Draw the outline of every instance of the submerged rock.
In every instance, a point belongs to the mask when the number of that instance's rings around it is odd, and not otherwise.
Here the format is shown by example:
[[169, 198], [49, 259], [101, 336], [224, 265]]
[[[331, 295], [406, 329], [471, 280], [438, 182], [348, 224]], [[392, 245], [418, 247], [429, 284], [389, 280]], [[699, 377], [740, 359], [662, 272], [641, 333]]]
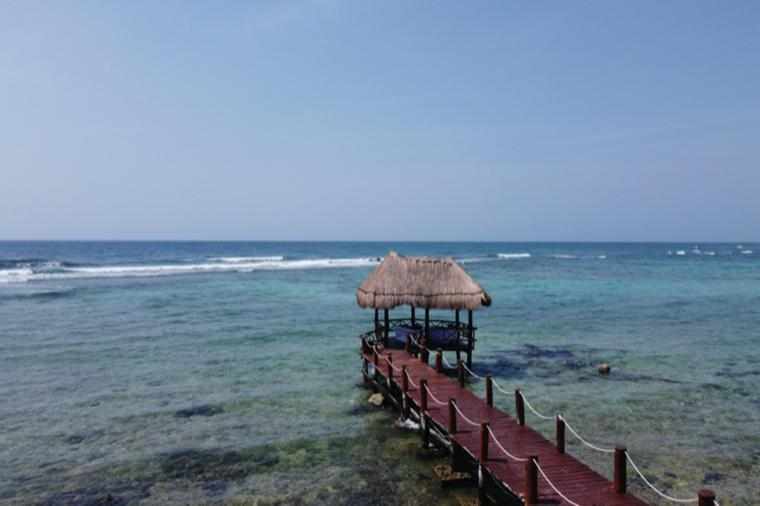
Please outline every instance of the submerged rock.
[[383, 405], [384, 399], [383, 395], [380, 393], [375, 393], [369, 397], [368, 402], [372, 405], [379, 407]]
[[174, 416], [178, 418], [189, 418], [195, 416], [212, 416], [225, 412], [221, 406], [209, 405], [201, 405], [193, 407], [179, 410], [175, 412]]

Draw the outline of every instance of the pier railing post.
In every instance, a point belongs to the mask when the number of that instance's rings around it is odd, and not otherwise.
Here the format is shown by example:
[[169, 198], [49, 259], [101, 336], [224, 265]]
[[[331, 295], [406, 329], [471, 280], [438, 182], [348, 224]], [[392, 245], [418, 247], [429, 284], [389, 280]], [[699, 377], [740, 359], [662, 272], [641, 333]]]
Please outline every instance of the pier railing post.
[[420, 408], [423, 413], [427, 412], [428, 408], [428, 404], [427, 379], [420, 379]]
[[458, 378], [459, 384], [461, 388], [464, 388], [465, 384], [465, 373], [464, 364], [460, 359], [458, 362]]
[[714, 506], [716, 497], [714, 492], [709, 489], [701, 489], [698, 493], [698, 506]]
[[379, 375], [379, 355], [375, 348], [373, 356], [373, 363], [374, 379], [377, 380]]
[[525, 415], [524, 400], [520, 390], [516, 388], [515, 392], [516, 412], [518, 420], [519, 425], [524, 426], [525, 424]]
[[626, 447], [622, 446], [616, 446], [614, 453], [614, 489], [617, 494], [625, 494], [627, 487], [627, 476]]
[[525, 463], [526, 486], [524, 493], [525, 504], [529, 506], [534, 505], [538, 503], [538, 474], [536, 464], [537, 466], [538, 456], [530, 456], [528, 462]]
[[489, 426], [487, 422], [481, 422], [480, 447], [480, 462], [482, 463], [488, 461], [488, 455], [489, 433], [488, 435]]
[[435, 366], [436, 372], [441, 373], [443, 372], [443, 361], [442, 350], [438, 348], [436, 355], [435, 362]]
[[402, 390], [405, 395], [408, 391], [409, 385], [409, 381], [407, 367], [408, 366], [404, 365], [402, 367]]
[[486, 402], [489, 407], [493, 407], [493, 382], [492, 378], [490, 374], [487, 374], [485, 382], [486, 398]]
[[556, 443], [557, 449], [559, 453], [564, 454], [565, 452], [565, 424], [564, 420], [561, 416], [557, 415], [556, 420]]
[[449, 399], [449, 411], [448, 430], [450, 435], [456, 434], [457, 430], [456, 410], [455, 403], [455, 399]]

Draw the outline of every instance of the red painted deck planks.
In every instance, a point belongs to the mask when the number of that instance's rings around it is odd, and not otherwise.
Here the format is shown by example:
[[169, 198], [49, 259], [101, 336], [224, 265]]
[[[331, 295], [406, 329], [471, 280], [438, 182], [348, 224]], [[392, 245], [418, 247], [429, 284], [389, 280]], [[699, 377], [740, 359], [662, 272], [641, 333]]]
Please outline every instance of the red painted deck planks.
[[[516, 419], [496, 408], [489, 407], [485, 401], [466, 388], [461, 388], [456, 379], [436, 372], [434, 368], [401, 350], [391, 350], [393, 365], [400, 370], [405, 365], [411, 381], [408, 395], [418, 406], [421, 402], [420, 381], [426, 379], [432, 396], [428, 394], [428, 415], [441, 427], [448, 428], [449, 410], [448, 405], [439, 405], [433, 398], [447, 404], [450, 399], [454, 399], [460, 411], [467, 417], [478, 424], [483, 421], [488, 422], [494, 434], [502, 446], [513, 455], [520, 457], [536, 455], [540, 466], [560, 491], [571, 500], [583, 506], [593, 506], [601, 504], [608, 506], [646, 506], [641, 500], [629, 494], [622, 495], [615, 493], [611, 482], [568, 454], [560, 454], [554, 445], [537, 432], [526, 426], [520, 426]], [[493, 440], [489, 438], [489, 459], [483, 464], [491, 474], [506, 484], [519, 495], [525, 489], [525, 465], [504, 455]], [[449, 436], [476, 459], [480, 461], [480, 427], [472, 426], [457, 414], [457, 433]], [[565, 505], [571, 504], [561, 498], [539, 474], [539, 497], [541, 502]], [[387, 352], [383, 350], [380, 354], [379, 369], [383, 376], [387, 374]], [[394, 371], [394, 383], [401, 385], [400, 372]], [[365, 356], [371, 364], [374, 358], [369, 354]], [[613, 455], [608, 455], [611, 465]]]

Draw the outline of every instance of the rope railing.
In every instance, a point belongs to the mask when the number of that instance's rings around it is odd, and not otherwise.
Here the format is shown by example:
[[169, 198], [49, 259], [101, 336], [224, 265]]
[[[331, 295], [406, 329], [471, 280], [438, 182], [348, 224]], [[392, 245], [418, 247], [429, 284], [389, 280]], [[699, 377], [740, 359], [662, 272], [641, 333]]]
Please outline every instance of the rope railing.
[[611, 454], [615, 452], [615, 449], [605, 448], [592, 444], [581, 436], [579, 434], [566, 420], [562, 415], [557, 415], [564, 423], [566, 428], [583, 444], [588, 447], [596, 451], [603, 453]]
[[485, 379], [483, 376], [479, 375], [474, 372], [467, 366], [465, 362], [461, 362], [465, 370], [472, 376], [476, 378], [481, 380]]
[[[695, 503], [699, 501], [699, 497], [685, 498], [678, 498], [667, 494], [655, 487], [646, 477], [633, 460], [629, 453], [625, 450], [625, 458], [646, 486], [659, 496], [668, 501], [682, 504]], [[615, 454], [615, 449], [602, 447], [594, 444], [582, 437], [578, 432], [561, 414], [557, 414], [556, 418], [562, 421], [565, 427], [585, 446], [595, 451], [607, 454]], [[582, 506], [565, 496], [549, 478], [536, 459], [532, 460], [540, 474], [550, 487], [565, 501], [572, 506]], [[492, 429], [488, 425], [487, 429], [489, 435], [501, 452], [511, 459], [517, 462], [528, 462], [532, 459], [515, 456], [511, 453], [500, 443]], [[528, 400], [523, 392], [518, 390], [519, 395], [522, 401], [535, 416], [543, 420], [551, 420], [555, 417], [546, 415], [538, 411]], [[475, 427], [480, 427], [480, 424], [467, 417], [461, 410], [455, 401], [453, 406], [457, 414], [469, 425]], [[436, 405], [443, 406], [448, 404], [435, 396], [429, 386], [425, 385], [428, 396]], [[470, 369], [463, 361], [458, 362], [469, 374], [478, 379], [486, 379]], [[420, 349], [430, 353], [430, 349], [420, 343], [414, 336], [410, 335], [411, 341]], [[491, 383], [497, 390], [506, 395], [512, 395], [512, 392], [507, 391], [491, 378]], [[441, 354], [443, 364], [450, 369], [455, 369], [458, 367], [452, 364]], [[414, 382], [411, 376], [407, 372], [407, 379], [412, 387], [419, 389], [419, 385]], [[386, 360], [393, 370], [403, 373], [403, 369], [396, 367], [386, 356]], [[382, 352], [375, 343], [371, 348], [378, 354]], [[713, 500], [714, 506], [720, 506], [717, 500]]]
[[497, 380], [492, 379], [491, 381], [493, 385], [497, 390], [506, 395], [511, 395], [511, 392], [509, 392], [503, 389], [496, 381]]
[[410, 374], [407, 373], [407, 378], [409, 383], [413, 388], [418, 389], [419, 389], [419, 385], [414, 382]]
[[527, 462], [531, 459], [526, 458], [518, 457], [514, 455], [504, 448], [497, 438], [492, 429], [488, 425], [487, 430], [491, 438], [495, 443], [500, 450], [509, 458], [517, 462]]
[[386, 356], [385, 360], [390, 366], [394, 371], [401, 373], [402, 371], [402, 369], [394, 365], [392, 361], [387, 357]]
[[425, 387], [430, 399], [433, 400], [434, 403], [438, 405], [444, 406], [448, 404], [447, 402], [442, 401], [435, 396], [432, 391], [428, 385], [425, 385]]
[[[694, 503], [700, 499], [697, 497], [686, 499], [673, 497], [666, 494], [660, 490], [655, 487], [645, 476], [640, 470], [633, 460], [629, 453], [626, 450], [626, 458], [636, 472], [640, 477], [645, 484], [653, 491], [661, 497], [669, 501], [679, 503]], [[717, 501], [712, 501], [717, 505]]]
[[531, 412], [539, 418], [545, 420], [552, 420], [555, 418], [552, 416], [547, 416], [542, 414], [535, 409], [529, 402], [522, 391], [520, 391], [520, 396], [522, 397], [524, 404], [528, 407]]
[[475, 422], [468, 417], [461, 411], [456, 402], [453, 403], [455, 410], [465, 422], [472, 426], [476, 427], [480, 427], [480, 424]]
[[575, 502], [570, 499], [560, 491], [548, 477], [544, 471], [540, 466], [537, 459], [533, 459], [533, 463], [538, 471], [544, 479], [549, 485], [561, 498], [572, 506], [581, 506], [580, 504]]
[[452, 365], [446, 358], [445, 354], [442, 353], [441, 356], [443, 363], [447, 368], [452, 369], [456, 369], [457, 367], [456, 365]]

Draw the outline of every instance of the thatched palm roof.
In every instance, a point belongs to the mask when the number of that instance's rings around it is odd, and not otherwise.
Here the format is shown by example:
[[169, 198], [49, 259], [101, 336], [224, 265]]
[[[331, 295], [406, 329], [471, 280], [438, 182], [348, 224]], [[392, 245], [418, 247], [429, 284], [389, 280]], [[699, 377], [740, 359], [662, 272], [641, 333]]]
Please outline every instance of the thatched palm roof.
[[484, 289], [467, 274], [464, 269], [451, 258], [417, 257], [405, 257], [391, 251], [380, 264], [357, 289], [357, 303], [364, 308], [388, 309], [401, 305], [411, 305], [415, 307], [434, 309], [474, 309], [491, 304], [491, 299]]

